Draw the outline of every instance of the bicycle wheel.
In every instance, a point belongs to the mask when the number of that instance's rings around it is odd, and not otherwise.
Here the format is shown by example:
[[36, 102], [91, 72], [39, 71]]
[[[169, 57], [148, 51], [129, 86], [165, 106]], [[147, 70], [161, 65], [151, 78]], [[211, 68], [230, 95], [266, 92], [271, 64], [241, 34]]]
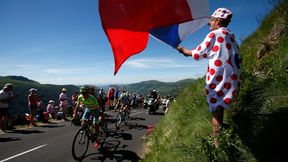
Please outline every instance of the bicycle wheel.
[[116, 117], [116, 129], [119, 129], [120, 128], [123, 121], [123, 117], [122, 119], [123, 115], [122, 117], [122, 112], [119, 112]]
[[87, 128], [81, 128], [76, 134], [73, 141], [72, 148], [72, 154], [74, 159], [77, 160], [83, 159], [86, 153], [87, 153], [89, 142], [89, 134], [86, 129]]

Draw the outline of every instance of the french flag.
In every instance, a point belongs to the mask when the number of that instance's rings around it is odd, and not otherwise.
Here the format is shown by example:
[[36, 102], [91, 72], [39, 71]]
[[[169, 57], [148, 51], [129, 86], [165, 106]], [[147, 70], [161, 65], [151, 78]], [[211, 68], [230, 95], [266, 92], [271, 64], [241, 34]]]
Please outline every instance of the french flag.
[[99, 9], [102, 25], [113, 50], [115, 65], [114, 75], [116, 74], [123, 63], [131, 56], [139, 53], [145, 49], [148, 41], [149, 33], [154, 37], [167, 44], [175, 48], [190, 34], [194, 32], [204, 25], [208, 23], [209, 17], [209, 7], [208, 0], [99, 0]]

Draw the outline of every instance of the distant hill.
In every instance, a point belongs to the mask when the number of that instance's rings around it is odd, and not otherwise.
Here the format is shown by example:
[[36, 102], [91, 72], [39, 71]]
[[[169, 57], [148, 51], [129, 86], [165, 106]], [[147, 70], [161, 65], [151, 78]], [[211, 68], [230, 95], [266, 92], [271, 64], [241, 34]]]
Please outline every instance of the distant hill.
[[80, 89], [76, 86], [72, 85], [60, 85], [44, 84], [40, 84], [39, 82], [31, 80], [22, 76], [0, 76], [0, 86], [1, 90], [2, 88], [5, 84], [6, 83], [12, 83], [14, 88], [14, 90], [13, 88], [14, 94], [18, 96], [15, 101], [11, 104], [10, 113], [13, 114], [23, 114], [29, 111], [28, 106], [27, 98], [29, 89], [33, 87], [37, 89], [39, 95], [43, 95], [42, 102], [43, 103], [41, 108], [46, 108], [48, 101], [52, 99], [52, 100], [57, 101], [54, 103], [58, 104], [58, 97], [61, 92], [61, 89], [64, 87], [68, 89], [68, 93], [67, 91], [68, 96], [71, 96], [74, 91]]
[[178, 96], [181, 91], [190, 84], [196, 80], [190, 79], [184, 79], [186, 80], [182, 80], [175, 82], [163, 82], [155, 80], [144, 81], [142, 82], [130, 84], [126, 85], [126, 89], [127, 88], [129, 92], [134, 92], [138, 94], [146, 95], [150, 93], [150, 91], [155, 90], [159, 91], [162, 97], [163, 96], [169, 95], [174, 96]]
[[[58, 97], [61, 92], [61, 89], [64, 87], [68, 89], [68, 96], [70, 97], [75, 90], [79, 90], [79, 86], [71, 85], [61, 85], [45, 84], [41, 84], [37, 81], [31, 80], [22, 76], [0, 76], [0, 86], [1, 90], [5, 83], [12, 83], [14, 88], [13, 90], [15, 95], [18, 95], [17, 99], [11, 105], [10, 114], [23, 114], [29, 111], [27, 99], [29, 89], [33, 87], [37, 89], [39, 95], [43, 95], [42, 102], [42, 108], [44, 109], [48, 103], [49, 100], [54, 100], [56, 105], [58, 104]], [[169, 95], [173, 96], [177, 96], [187, 85], [191, 84], [194, 80], [192, 79], [187, 79], [174, 82], [162, 82], [154, 80], [140, 82], [131, 84], [123, 85], [116, 85], [121, 90], [124, 88], [128, 90], [131, 93], [141, 94], [144, 95], [149, 94], [151, 90], [155, 89], [163, 96]], [[108, 88], [113, 86], [111, 85], [109, 86], [102, 86], [107, 93]], [[99, 87], [96, 85], [97, 89]], [[71, 99], [69, 102], [71, 103]]]

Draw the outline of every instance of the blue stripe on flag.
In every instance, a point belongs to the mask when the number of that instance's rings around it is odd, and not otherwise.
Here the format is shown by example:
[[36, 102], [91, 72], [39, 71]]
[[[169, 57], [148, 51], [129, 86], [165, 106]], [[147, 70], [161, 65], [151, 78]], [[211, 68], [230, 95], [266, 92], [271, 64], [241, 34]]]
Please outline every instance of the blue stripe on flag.
[[158, 39], [163, 42], [175, 48], [181, 43], [181, 41], [179, 37], [178, 30], [178, 26], [180, 25], [176, 24], [178, 25], [174, 25], [166, 27], [157, 28], [150, 30], [150, 34], [151, 34]]

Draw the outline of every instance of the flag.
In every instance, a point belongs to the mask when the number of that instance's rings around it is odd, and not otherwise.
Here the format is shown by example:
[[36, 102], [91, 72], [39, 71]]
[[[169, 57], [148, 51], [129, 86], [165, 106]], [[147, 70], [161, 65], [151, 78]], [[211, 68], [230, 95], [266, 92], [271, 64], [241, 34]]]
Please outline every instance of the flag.
[[99, 0], [99, 10], [103, 29], [107, 36], [112, 48], [114, 56], [115, 66], [114, 75], [115, 75], [123, 63], [131, 56], [139, 53], [145, 49], [148, 41], [149, 33], [158, 39], [174, 47], [175, 47], [190, 34], [207, 23], [209, 18], [209, 13], [208, 0]]

